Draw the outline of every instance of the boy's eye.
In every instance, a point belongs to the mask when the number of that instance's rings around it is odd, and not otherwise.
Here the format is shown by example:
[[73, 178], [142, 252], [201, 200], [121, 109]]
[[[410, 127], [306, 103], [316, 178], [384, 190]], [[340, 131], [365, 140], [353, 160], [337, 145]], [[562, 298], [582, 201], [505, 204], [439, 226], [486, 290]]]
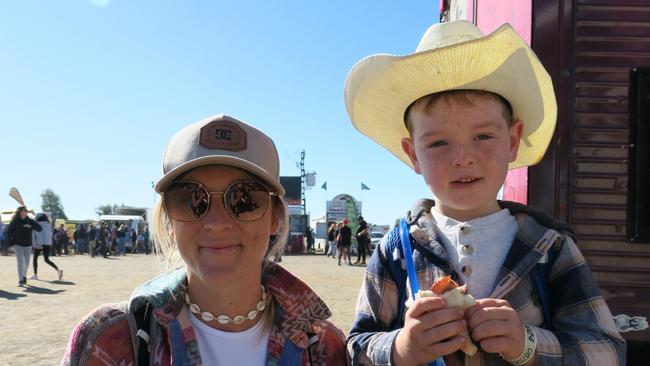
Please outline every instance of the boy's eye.
[[478, 135], [477, 135], [476, 139], [479, 140], [484, 140], [491, 139], [492, 137], [492, 136], [485, 134], [480, 134]]
[[447, 142], [443, 140], [437, 140], [430, 144], [429, 147], [440, 147], [448, 144], [447, 143]]

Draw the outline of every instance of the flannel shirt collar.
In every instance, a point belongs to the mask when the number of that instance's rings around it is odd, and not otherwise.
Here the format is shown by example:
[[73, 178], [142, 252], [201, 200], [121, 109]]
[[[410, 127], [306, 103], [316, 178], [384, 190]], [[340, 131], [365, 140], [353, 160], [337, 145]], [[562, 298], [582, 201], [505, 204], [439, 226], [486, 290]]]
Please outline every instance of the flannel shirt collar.
[[[325, 303], [303, 282], [282, 267], [274, 263], [266, 262], [262, 277], [262, 282], [275, 302], [274, 325], [278, 330], [277, 336], [290, 340], [299, 347], [306, 347], [309, 340], [307, 334], [313, 331], [312, 326], [313, 322], [323, 321], [331, 317], [331, 312]], [[186, 311], [184, 299], [187, 283], [187, 274], [185, 268], [180, 268], [172, 272], [158, 276], [136, 289], [131, 296], [130, 307], [147, 302], [155, 308], [153, 315], [160, 324], [165, 326], [174, 319], [178, 319], [184, 328], [189, 322], [189, 317]]]
[[[489, 297], [496, 298], [503, 298], [531, 271], [538, 262], [542, 261], [553, 244], [561, 238], [561, 233], [538, 222], [540, 220], [546, 224], [555, 222], [549, 217], [540, 212], [517, 203], [506, 201], [499, 201], [500, 208], [507, 208], [514, 215], [519, 227], [517, 233], [496, 280], [495, 288]], [[449, 272], [453, 272], [454, 268], [450, 263], [448, 254], [440, 239], [440, 231], [433, 216], [430, 211], [435, 204], [433, 200], [419, 200], [408, 214], [410, 223], [417, 222], [417, 225], [411, 225], [410, 232], [413, 237], [420, 246], [420, 250], [427, 252], [427, 256], [431, 256], [439, 261], [447, 263]], [[559, 230], [563, 227], [557, 223]]]

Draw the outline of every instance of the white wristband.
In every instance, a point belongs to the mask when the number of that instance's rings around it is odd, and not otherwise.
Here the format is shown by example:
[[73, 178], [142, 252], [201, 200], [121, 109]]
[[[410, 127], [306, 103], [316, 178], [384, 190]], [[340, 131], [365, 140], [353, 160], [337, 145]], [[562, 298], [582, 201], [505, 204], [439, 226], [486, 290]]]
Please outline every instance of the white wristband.
[[511, 364], [517, 366], [524, 365], [530, 361], [533, 357], [536, 351], [537, 341], [536, 336], [532, 328], [528, 325], [524, 325], [524, 333], [525, 340], [524, 349], [521, 355], [514, 359], [503, 359]]

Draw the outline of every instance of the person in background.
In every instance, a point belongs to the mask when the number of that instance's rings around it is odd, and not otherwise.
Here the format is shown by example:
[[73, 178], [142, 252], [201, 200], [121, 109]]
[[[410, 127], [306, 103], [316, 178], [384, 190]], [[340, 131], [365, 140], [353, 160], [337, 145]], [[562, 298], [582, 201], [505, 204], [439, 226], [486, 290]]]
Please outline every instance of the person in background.
[[132, 229], [130, 233], [130, 237], [132, 244], [132, 253], [137, 253], [138, 251], [138, 237], [137, 233], [135, 229]]
[[88, 239], [88, 251], [91, 255], [92, 256], [95, 250], [96, 244], [96, 236], [97, 232], [95, 226], [96, 225], [90, 224], [88, 230], [86, 234], [86, 236]]
[[34, 274], [29, 278], [31, 279], [38, 280], [38, 258], [41, 252], [43, 253], [44, 261], [46, 263], [57, 271], [58, 280], [61, 280], [63, 275], [63, 270], [59, 269], [56, 264], [49, 260], [50, 249], [52, 245], [53, 229], [48, 216], [46, 213], [40, 213], [36, 215], [36, 222], [40, 225], [42, 229], [40, 232], [36, 231], [33, 232], [33, 244], [34, 248], [33, 267]]
[[87, 230], [83, 224], [78, 224], [73, 233], [74, 244], [75, 250], [75, 254], [83, 254], [87, 249]]
[[149, 229], [148, 225], [145, 225], [142, 235], [143, 235], [143, 239], [145, 251], [145, 255], [146, 253], [148, 255], [150, 252], [150, 238]]
[[116, 234], [117, 238], [119, 251], [119, 255], [124, 256], [126, 253], [126, 245], [127, 233], [128, 229], [126, 225], [122, 224], [120, 224]]
[[97, 229], [96, 240], [96, 247], [92, 255], [94, 257], [100, 255], [104, 258], [108, 258], [107, 254], [110, 250], [108, 243], [110, 233], [104, 221], [99, 222], [99, 229]]
[[26, 275], [32, 250], [32, 239], [33, 241], [32, 231], [42, 231], [42, 227], [38, 223], [28, 216], [28, 212], [25, 206], [19, 206], [16, 210], [7, 229], [7, 237], [9, 241], [9, 245], [13, 247], [16, 256], [18, 277], [19, 281], [17, 285], [21, 286], [26, 285], [27, 281]]
[[3, 256], [7, 256], [8, 255], [7, 242], [5, 235], [5, 225], [0, 220], [0, 252]]
[[307, 247], [307, 253], [309, 254], [313, 253], [314, 249], [314, 241], [315, 243], [314, 235], [313, 231], [311, 227], [308, 227], [305, 232], [306, 241]]
[[69, 253], [69, 247], [68, 249], [70, 239], [64, 224], [60, 224], [59, 230], [55, 230], [54, 235], [58, 243], [58, 255], [65, 254], [63, 255], [68, 255]]
[[339, 267], [341, 263], [341, 259], [343, 256], [344, 263], [347, 257], [348, 265], [352, 265], [350, 255], [351, 239], [352, 233], [351, 228], [347, 225], [349, 220], [345, 219], [340, 223], [340, 226], [337, 238], [338, 260]]
[[356, 236], [358, 247], [357, 261], [353, 264], [366, 264], [366, 257], [368, 249], [370, 242], [370, 236], [369, 229], [367, 223], [362, 216], [358, 216], [358, 227], [356, 232]]
[[327, 240], [326, 255], [327, 257], [331, 256], [334, 259], [336, 256], [336, 229], [337, 225], [335, 222], [331, 222], [329, 226], [327, 232]]
[[343, 333], [326, 319], [332, 315], [326, 305], [308, 286], [272, 260], [277, 252], [282, 250], [287, 239], [289, 226], [287, 205], [283, 198], [284, 190], [279, 180], [279, 158], [273, 141], [261, 131], [250, 125], [229, 116], [217, 115], [185, 127], [172, 137], [163, 157], [163, 176], [154, 187], [160, 198], [153, 210], [153, 233], [159, 251], [171, 270], [135, 290], [129, 303], [108, 304], [100, 307], [81, 320], [71, 334], [62, 365], [133, 365], [137, 363], [127, 312], [132, 314], [147, 313], [137, 319], [151, 319], [146, 337], [148, 345], [138, 348], [139, 357], [148, 350], [148, 359], [157, 365], [315, 365], [346, 365]]

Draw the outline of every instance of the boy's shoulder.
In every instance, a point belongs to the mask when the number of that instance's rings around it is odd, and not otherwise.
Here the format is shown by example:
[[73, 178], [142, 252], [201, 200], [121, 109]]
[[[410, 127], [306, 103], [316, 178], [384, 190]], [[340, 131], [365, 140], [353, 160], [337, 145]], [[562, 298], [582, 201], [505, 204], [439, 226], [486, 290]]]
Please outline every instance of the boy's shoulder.
[[563, 234], [568, 235], [575, 241], [576, 237], [575, 232], [570, 225], [554, 218], [545, 212], [528, 205], [512, 201], [498, 201], [498, 203], [501, 208], [505, 208], [509, 210], [511, 214], [517, 218], [524, 214], [533, 219], [539, 225], [559, 232]]

